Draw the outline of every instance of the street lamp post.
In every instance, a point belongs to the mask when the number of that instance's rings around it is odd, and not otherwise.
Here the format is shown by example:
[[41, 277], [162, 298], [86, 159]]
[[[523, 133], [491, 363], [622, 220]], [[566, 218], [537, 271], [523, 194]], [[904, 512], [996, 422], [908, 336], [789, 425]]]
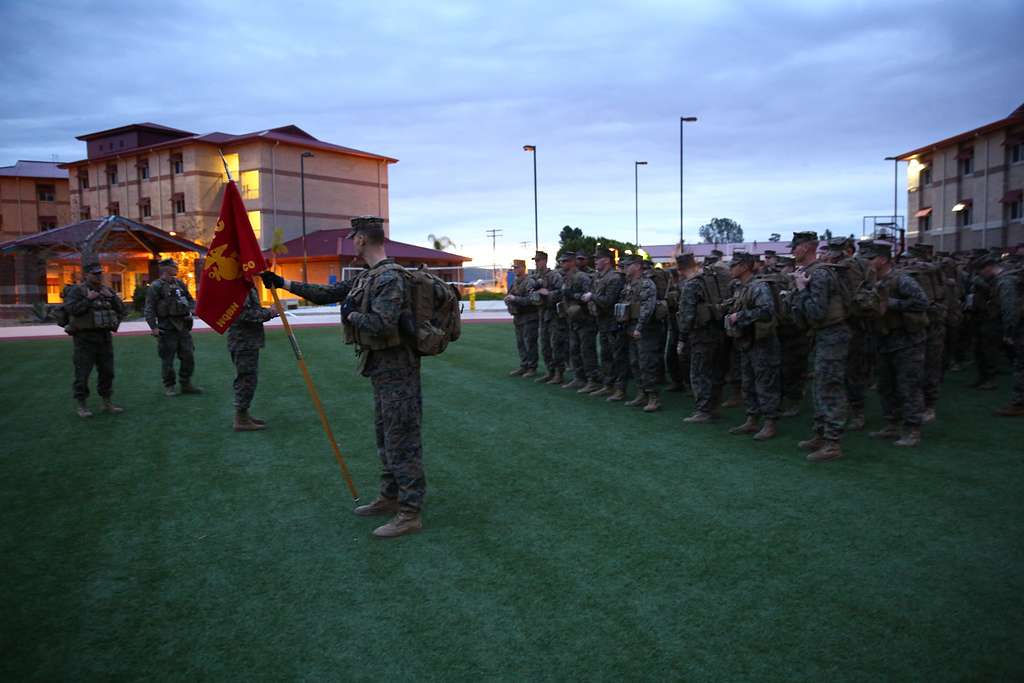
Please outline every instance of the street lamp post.
[[644, 161], [635, 161], [634, 165], [635, 177], [635, 246], [639, 249], [638, 226], [638, 167], [641, 165], [647, 165], [648, 162]]
[[300, 185], [301, 219], [303, 257], [303, 263], [302, 270], [303, 282], [308, 282], [308, 255], [306, 239], [306, 217], [304, 187], [304, 159], [314, 157], [313, 153], [307, 151], [300, 154]]
[[902, 252], [905, 246], [905, 230], [901, 233], [898, 224], [898, 167], [899, 159], [896, 157], [885, 157], [885, 160], [890, 160], [894, 162], [893, 209], [892, 224], [893, 236], [900, 235], [900, 251]]
[[684, 242], [684, 210], [683, 212], [684, 203], [683, 199], [684, 195], [683, 171], [684, 167], [684, 156], [683, 151], [684, 147], [683, 143], [684, 137], [684, 124], [688, 122], [697, 122], [697, 117], [680, 117], [680, 249]]
[[523, 150], [532, 153], [533, 159], [534, 202], [535, 216], [535, 251], [539, 250], [539, 245], [538, 214], [537, 185], [537, 170], [536, 149], [536, 145], [523, 145]]

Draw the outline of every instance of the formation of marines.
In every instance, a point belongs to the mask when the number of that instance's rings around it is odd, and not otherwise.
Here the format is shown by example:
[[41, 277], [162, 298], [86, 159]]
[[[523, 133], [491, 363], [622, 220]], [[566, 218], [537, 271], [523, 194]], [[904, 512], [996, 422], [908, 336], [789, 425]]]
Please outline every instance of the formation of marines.
[[[934, 421], [944, 371], [961, 369], [972, 349], [978, 374], [973, 389], [995, 390], [999, 354], [1004, 349], [1013, 359], [1013, 389], [1010, 404], [993, 412], [1000, 416], [1024, 416], [1024, 244], [1007, 255], [984, 249], [955, 255], [935, 254], [929, 245], [915, 244], [903, 255], [894, 254], [891, 241], [842, 238], [821, 241], [815, 231], [794, 232], [788, 257], [767, 250], [763, 258], [737, 251], [727, 264], [716, 250], [700, 264], [692, 254], [680, 254], [672, 271], [654, 268], [648, 259], [627, 253], [617, 264], [613, 250], [597, 248], [591, 270], [589, 253], [561, 252], [556, 268], [548, 268], [548, 253], [537, 251], [533, 272], [519, 261], [505, 302], [513, 316], [520, 366], [509, 374], [654, 412], [662, 409], [660, 390], [692, 392], [696, 410], [682, 422], [696, 425], [719, 420], [721, 408], [745, 404], [745, 420], [729, 432], [762, 441], [776, 437], [778, 420], [798, 416], [809, 387], [813, 406], [811, 434], [798, 445], [813, 463], [841, 458], [843, 433], [866, 428], [865, 401], [872, 382], [877, 386], [885, 424], [869, 435], [905, 448], [920, 445], [922, 426]], [[547, 372], [539, 376], [539, 360]]]

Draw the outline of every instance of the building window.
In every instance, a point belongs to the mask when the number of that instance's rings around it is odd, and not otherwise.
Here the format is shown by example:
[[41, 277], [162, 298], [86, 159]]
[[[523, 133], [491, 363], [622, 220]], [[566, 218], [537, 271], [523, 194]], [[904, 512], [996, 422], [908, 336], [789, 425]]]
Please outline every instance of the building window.
[[37, 198], [39, 202], [55, 202], [55, 185], [49, 184], [37, 184], [36, 186]]
[[44, 231], [53, 229], [57, 227], [57, 221], [56, 217], [52, 216], [40, 216], [38, 220], [39, 222], [39, 230]]
[[1024, 142], [1019, 142], [1008, 147], [1010, 163], [1019, 163], [1024, 161]]
[[175, 214], [184, 214], [186, 210], [185, 205], [185, 199], [183, 193], [176, 193], [172, 198], [173, 209]]
[[926, 215], [918, 219], [918, 228], [920, 232], [926, 232], [930, 230], [930, 215]]
[[79, 213], [80, 220], [87, 220], [91, 219], [91, 208], [87, 206], [82, 208]]
[[151, 207], [151, 200], [148, 198], [144, 198], [139, 201], [140, 211], [140, 216], [143, 218], [148, 218], [152, 216]]
[[112, 187], [118, 184], [118, 172], [116, 166], [108, 166], [106, 173], [107, 177], [108, 185]]
[[148, 162], [141, 162], [138, 167], [138, 171], [140, 180], [149, 180], [149, 167]]
[[1024, 199], [1019, 199], [1016, 201], [1009, 204], [1009, 220], [1014, 221], [1019, 221], [1024, 219]]
[[107, 207], [108, 211], [108, 215], [114, 216], [115, 215], [119, 215], [120, 211], [120, 207], [119, 202], [115, 201], [109, 203]]
[[923, 168], [920, 172], [919, 177], [919, 186], [926, 186], [932, 183], [932, 175], [931, 166]]
[[183, 173], [183, 160], [181, 154], [175, 154], [171, 156], [170, 161], [172, 169], [172, 174], [178, 175]]
[[964, 227], [969, 226], [972, 222], [972, 207], [969, 205], [965, 205], [963, 209], [957, 212], [957, 225], [960, 227]]
[[259, 242], [262, 233], [261, 214], [259, 211], [248, 211], [247, 215], [255, 237]]
[[972, 174], [974, 171], [974, 161], [973, 156], [962, 156], [962, 158], [958, 158], [958, 175], [964, 176]]
[[259, 174], [259, 170], [253, 170], [249, 171], [242, 171], [240, 175], [241, 187], [242, 195], [244, 199], [258, 199], [260, 195]]
[[83, 170], [79, 172], [78, 178], [79, 189], [83, 190], [85, 189], [89, 189], [90, 186], [89, 181], [88, 170]]

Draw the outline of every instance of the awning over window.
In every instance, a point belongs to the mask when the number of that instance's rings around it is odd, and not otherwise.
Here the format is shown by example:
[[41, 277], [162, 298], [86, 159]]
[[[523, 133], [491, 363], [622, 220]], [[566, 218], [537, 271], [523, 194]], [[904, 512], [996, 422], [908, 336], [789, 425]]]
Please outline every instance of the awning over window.
[[923, 208], [917, 211], [913, 217], [917, 218], [929, 217], [932, 212], [932, 207], [926, 207], [928, 208]]
[[970, 199], [961, 199], [954, 206], [952, 210], [954, 212], [958, 212], [962, 211], [967, 208], [972, 206], [974, 200]]
[[1024, 195], [1024, 190], [1018, 190], [1020, 189], [1007, 192], [999, 201], [1001, 203], [1011, 204], [1020, 201]]
[[960, 150], [956, 156], [956, 160], [963, 160], [970, 159], [974, 157], [974, 147], [966, 148]]

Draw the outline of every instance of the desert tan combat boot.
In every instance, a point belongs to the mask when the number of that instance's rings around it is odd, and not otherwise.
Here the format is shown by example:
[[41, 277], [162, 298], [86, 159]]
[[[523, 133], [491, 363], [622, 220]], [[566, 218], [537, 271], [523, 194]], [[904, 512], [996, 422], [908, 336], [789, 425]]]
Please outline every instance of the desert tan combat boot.
[[561, 388], [570, 390], [582, 388], [586, 383], [582, 378], [578, 377], [574, 377], [574, 379], [570, 382], [563, 384]]
[[249, 415], [247, 410], [236, 410], [233, 425], [233, 429], [238, 432], [245, 431], [256, 431], [265, 429], [265, 425], [254, 422]]
[[526, 378], [531, 378], [536, 376], [537, 372], [535, 368], [527, 368], [525, 372], [522, 373], [521, 377]]
[[649, 413], [658, 411], [661, 407], [660, 398], [658, 392], [649, 392], [648, 397], [647, 404], [644, 406], [643, 411]]
[[922, 415], [922, 424], [933, 424], [936, 420], [936, 413], [934, 407], [932, 407], [925, 410]]
[[893, 422], [888, 422], [885, 427], [881, 430], [867, 434], [870, 438], [885, 439], [897, 439], [901, 437], [901, 433], [900, 424]]
[[817, 451], [825, 445], [825, 440], [820, 435], [816, 434], [811, 437], [811, 438], [798, 442], [798, 448], [811, 451]]
[[626, 402], [624, 405], [632, 407], [636, 407], [644, 405], [647, 401], [647, 392], [642, 390], [638, 390], [636, 397], [630, 401]]
[[354, 508], [353, 513], [358, 516], [376, 516], [390, 514], [397, 514], [399, 510], [399, 504], [397, 499], [389, 498], [379, 495], [371, 503]]
[[88, 407], [84, 400], [76, 401], [76, 411], [78, 416], [82, 418], [92, 417], [93, 413]]
[[858, 410], [853, 412], [852, 412], [845, 426], [845, 430], [850, 431], [859, 431], [864, 429], [866, 422], [863, 410]]
[[178, 395], [176, 388], [172, 385], [170, 386], [164, 386], [164, 395], [168, 397], [173, 397]]
[[807, 456], [807, 460], [811, 462], [824, 462], [840, 458], [844, 455], [838, 441], [824, 440], [824, 445]]
[[591, 396], [600, 397], [609, 395], [613, 392], [613, 388], [609, 385], [603, 385], [601, 388], [595, 391], [591, 392]]
[[714, 416], [708, 412], [698, 411], [685, 418], [682, 421], [689, 424], [700, 424], [709, 423], [714, 420]]
[[401, 511], [390, 521], [386, 524], [377, 528], [373, 531], [373, 535], [378, 538], [392, 538], [411, 533], [415, 533], [422, 530], [422, 524], [420, 512]]
[[736, 435], [757, 433], [759, 431], [757, 420], [754, 416], [748, 415], [744, 423], [736, 427], [729, 429], [729, 433]]
[[564, 373], [562, 370], [558, 370], [553, 373], [551, 378], [545, 383], [553, 385], [561, 385], [564, 381]]
[[124, 412], [124, 408], [120, 407], [115, 404], [108, 398], [103, 399], [103, 410], [108, 413], [115, 414]]
[[754, 440], [763, 441], [768, 440], [775, 437], [777, 433], [776, 422], [774, 419], [765, 419], [765, 420], [761, 428], [753, 437]]
[[916, 447], [921, 442], [920, 428], [916, 427], [910, 427], [904, 431], [900, 439], [894, 442], [894, 446], [905, 447]]
[[585, 385], [577, 391], [577, 393], [584, 394], [588, 394], [596, 391], [602, 388], [602, 386], [600, 383], [592, 381], [588, 381], [586, 385]]
[[539, 384], [543, 384], [548, 382], [554, 377], [554, 373], [550, 370], [547, 370], [545, 374], [534, 381]]
[[202, 394], [203, 392], [202, 388], [194, 385], [190, 383], [183, 383], [181, 386], [181, 394]]
[[518, 377], [523, 375], [528, 369], [521, 367], [508, 373], [509, 377]]
[[625, 393], [624, 389], [620, 387], [616, 387], [611, 394], [611, 395], [606, 398], [606, 402], [617, 402], [625, 400]]

